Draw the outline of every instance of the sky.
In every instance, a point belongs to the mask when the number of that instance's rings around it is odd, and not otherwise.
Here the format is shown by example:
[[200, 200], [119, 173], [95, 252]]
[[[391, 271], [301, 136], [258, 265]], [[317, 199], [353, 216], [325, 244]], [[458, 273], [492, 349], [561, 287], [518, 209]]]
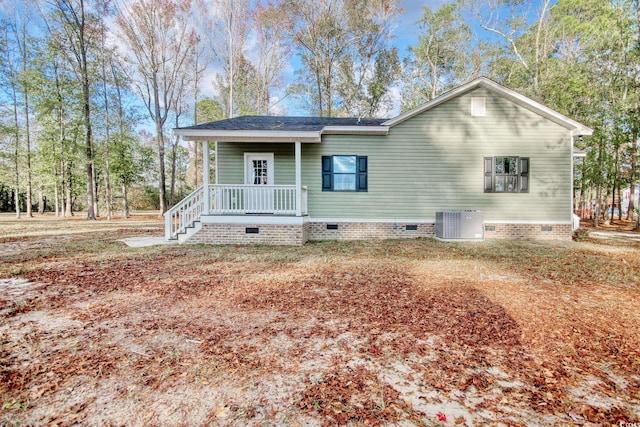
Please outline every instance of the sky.
[[437, 10], [441, 5], [445, 3], [445, 0], [401, 0], [401, 6], [404, 10], [404, 14], [399, 18], [398, 27], [395, 32], [396, 39], [394, 44], [398, 47], [402, 56], [406, 53], [407, 46], [414, 45], [418, 42], [418, 28], [416, 22], [422, 14], [422, 6], [427, 5], [433, 10]]

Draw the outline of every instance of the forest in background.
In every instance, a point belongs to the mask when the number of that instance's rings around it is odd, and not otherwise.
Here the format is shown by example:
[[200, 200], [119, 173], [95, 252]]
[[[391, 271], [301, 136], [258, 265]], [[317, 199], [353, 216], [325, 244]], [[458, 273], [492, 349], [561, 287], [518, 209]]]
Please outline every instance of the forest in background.
[[576, 163], [575, 206], [583, 215], [609, 221], [610, 214], [630, 219], [638, 211], [632, 196], [638, 189], [638, 144], [640, 129], [640, 8], [637, 0], [454, 0], [433, 9], [424, 6], [417, 22], [418, 40], [410, 46], [400, 46], [393, 35], [413, 29], [397, 27], [403, 11], [398, 0], [55, 0], [48, 1], [0, 0], [0, 210], [28, 216], [49, 211], [64, 217], [82, 209], [88, 218], [127, 216], [130, 209], [157, 209], [162, 213], [200, 185], [201, 153], [197, 144], [185, 144], [172, 135], [171, 128], [248, 114], [273, 115], [303, 111], [307, 115], [372, 117], [389, 116], [391, 111], [410, 109], [478, 76], [486, 76], [595, 129], [593, 136], [575, 142], [587, 155]]

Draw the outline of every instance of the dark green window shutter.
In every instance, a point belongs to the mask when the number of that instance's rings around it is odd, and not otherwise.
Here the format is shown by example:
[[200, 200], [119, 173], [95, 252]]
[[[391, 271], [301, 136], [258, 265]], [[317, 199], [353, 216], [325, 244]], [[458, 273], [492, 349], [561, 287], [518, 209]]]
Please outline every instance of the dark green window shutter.
[[529, 192], [529, 157], [521, 157], [519, 160], [519, 170], [520, 174], [519, 183], [519, 192]]
[[322, 156], [322, 191], [333, 191], [333, 161], [332, 156]]
[[493, 192], [493, 157], [484, 157], [484, 192]]
[[368, 160], [367, 156], [357, 156], [357, 186], [356, 191], [363, 192], [368, 191], [368, 177], [367, 179]]

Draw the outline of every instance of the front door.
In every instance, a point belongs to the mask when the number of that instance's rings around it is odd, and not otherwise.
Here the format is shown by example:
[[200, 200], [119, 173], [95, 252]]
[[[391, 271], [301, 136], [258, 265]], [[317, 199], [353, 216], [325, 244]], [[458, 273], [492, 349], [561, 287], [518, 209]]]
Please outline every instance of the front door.
[[273, 204], [274, 194], [273, 190], [274, 180], [274, 153], [245, 153], [245, 182], [248, 186], [245, 191], [245, 208], [247, 213], [273, 213], [274, 209]]

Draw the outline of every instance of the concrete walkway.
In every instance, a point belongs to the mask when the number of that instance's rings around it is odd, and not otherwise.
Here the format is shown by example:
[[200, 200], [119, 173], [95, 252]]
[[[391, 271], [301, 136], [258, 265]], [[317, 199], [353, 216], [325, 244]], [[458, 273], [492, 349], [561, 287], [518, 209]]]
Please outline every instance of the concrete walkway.
[[119, 239], [118, 241], [125, 243], [128, 247], [138, 248], [154, 246], [161, 245], [167, 245], [178, 244], [178, 240], [167, 240], [162, 236], [145, 236], [141, 237], [134, 237]]

